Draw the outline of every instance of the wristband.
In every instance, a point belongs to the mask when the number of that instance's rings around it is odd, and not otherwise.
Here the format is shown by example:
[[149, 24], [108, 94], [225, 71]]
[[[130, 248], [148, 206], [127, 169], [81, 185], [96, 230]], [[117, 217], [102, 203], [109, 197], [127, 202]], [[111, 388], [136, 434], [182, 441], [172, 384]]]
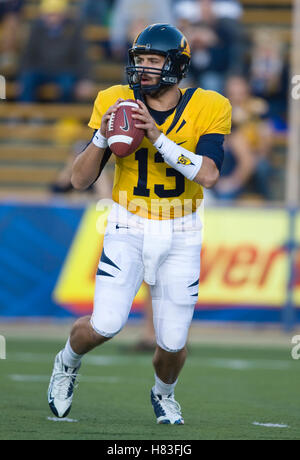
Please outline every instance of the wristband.
[[169, 139], [163, 134], [162, 134], [153, 145], [161, 154], [165, 162], [171, 166], [178, 171], [188, 179], [193, 181], [200, 169], [203, 161], [203, 157], [189, 151], [178, 145], [174, 142]]
[[108, 147], [108, 143], [107, 138], [102, 135], [100, 129], [94, 134], [93, 141], [92, 141], [95, 146], [102, 149], [106, 149]]

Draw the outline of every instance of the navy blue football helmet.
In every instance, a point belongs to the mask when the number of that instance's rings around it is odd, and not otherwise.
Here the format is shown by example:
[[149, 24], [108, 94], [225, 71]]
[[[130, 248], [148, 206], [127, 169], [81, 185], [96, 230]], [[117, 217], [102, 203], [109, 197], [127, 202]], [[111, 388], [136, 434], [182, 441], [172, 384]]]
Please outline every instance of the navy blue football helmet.
[[[129, 51], [129, 64], [126, 69], [129, 86], [136, 92], [141, 92], [144, 94], [150, 94], [160, 90], [165, 87], [169, 87], [178, 83], [187, 75], [191, 57], [190, 47], [186, 38], [177, 28], [169, 24], [155, 24], [147, 27], [143, 32], [141, 32], [135, 40], [132, 47]], [[142, 76], [145, 71], [148, 74], [159, 75], [157, 69], [150, 67], [145, 67], [136, 65], [135, 58], [140, 54], [157, 54], [165, 57], [165, 62], [160, 74], [160, 79], [159, 84], [145, 87], [141, 85]]]

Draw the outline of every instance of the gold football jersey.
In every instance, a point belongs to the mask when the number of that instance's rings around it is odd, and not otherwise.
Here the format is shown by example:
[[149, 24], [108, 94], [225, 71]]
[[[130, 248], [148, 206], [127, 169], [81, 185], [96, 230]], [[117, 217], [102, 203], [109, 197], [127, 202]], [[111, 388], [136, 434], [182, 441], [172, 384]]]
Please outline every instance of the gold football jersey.
[[[115, 175], [112, 198], [129, 211], [149, 219], [171, 219], [184, 216], [196, 211], [201, 204], [203, 197], [203, 190], [200, 185], [187, 179], [180, 173], [165, 163], [161, 155], [146, 137], [145, 137], [138, 149], [128, 157], [122, 158], [116, 157]], [[198, 142], [201, 136], [208, 134], [229, 134], [231, 130], [231, 106], [228, 99], [215, 92], [195, 88], [191, 89], [181, 89], [182, 97], [177, 107], [162, 125], [157, 125], [158, 129], [170, 139], [189, 151], [195, 153]], [[127, 86], [118, 85], [100, 92], [97, 97], [88, 127], [99, 130], [102, 117], [106, 112], [119, 98], [128, 99], [134, 99], [134, 92]]]

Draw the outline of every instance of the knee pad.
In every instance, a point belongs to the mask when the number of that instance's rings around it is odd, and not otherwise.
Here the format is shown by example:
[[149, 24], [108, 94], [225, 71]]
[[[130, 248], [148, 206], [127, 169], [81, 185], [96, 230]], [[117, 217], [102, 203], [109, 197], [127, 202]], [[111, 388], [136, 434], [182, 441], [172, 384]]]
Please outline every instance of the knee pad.
[[158, 332], [156, 334], [157, 343], [159, 347], [168, 352], [173, 353], [177, 353], [185, 347], [187, 339], [189, 326], [184, 327], [184, 326], [176, 324], [168, 324], [168, 326], [164, 325], [163, 327], [158, 328]]
[[120, 332], [124, 326], [126, 322], [127, 318], [124, 318], [120, 313], [111, 310], [107, 312], [105, 311], [98, 312], [96, 316], [94, 313], [91, 319], [91, 324], [96, 333], [97, 333], [104, 337], [108, 338], [112, 338]]

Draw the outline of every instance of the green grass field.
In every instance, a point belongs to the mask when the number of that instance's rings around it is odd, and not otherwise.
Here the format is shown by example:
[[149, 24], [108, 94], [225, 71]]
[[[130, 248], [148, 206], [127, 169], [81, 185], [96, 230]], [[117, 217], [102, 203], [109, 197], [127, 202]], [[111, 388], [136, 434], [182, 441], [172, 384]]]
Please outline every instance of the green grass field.
[[[176, 398], [181, 404], [185, 421], [185, 426], [172, 426], [156, 425], [149, 395], [153, 382], [152, 354], [133, 354], [122, 350], [120, 344], [111, 342], [86, 357], [81, 370], [81, 382], [75, 394], [72, 410], [68, 417], [76, 422], [57, 422], [47, 419], [53, 417], [48, 408], [46, 394], [55, 354], [63, 345], [62, 341], [21, 340], [7, 339], [7, 360], [0, 362], [0, 390], [1, 400], [0, 439], [35, 439], [70, 439], [117, 440], [194, 440], [247, 439], [300, 439], [300, 362], [292, 360], [289, 349], [273, 349], [221, 346], [191, 345], [187, 362], [177, 387]], [[262, 424], [288, 425], [284, 428], [257, 426], [255, 422]]]

